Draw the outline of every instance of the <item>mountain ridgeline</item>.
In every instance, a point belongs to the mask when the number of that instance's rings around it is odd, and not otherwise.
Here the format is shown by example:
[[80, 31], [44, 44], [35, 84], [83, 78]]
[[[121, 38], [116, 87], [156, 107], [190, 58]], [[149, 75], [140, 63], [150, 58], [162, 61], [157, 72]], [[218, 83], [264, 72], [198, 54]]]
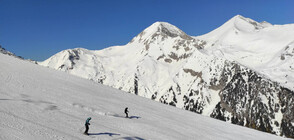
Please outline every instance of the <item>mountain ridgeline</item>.
[[9, 51], [8, 51], [0, 45], [0, 53], [11, 56], [21, 59], [25, 59], [20, 56], [17, 56], [13, 53]]
[[[291, 67], [294, 62], [294, 40], [289, 36], [294, 35], [294, 25], [272, 25], [266, 22], [259, 23], [250, 19], [237, 15], [231, 19], [219, 28], [205, 35], [196, 37], [190, 36], [178, 28], [166, 22], [157, 22], [148, 27], [124, 46], [114, 46], [101, 50], [93, 51], [81, 48], [71, 49], [60, 52], [39, 64], [48, 67], [56, 69], [131, 93], [157, 101], [225, 121], [282, 136], [294, 138], [294, 81], [291, 81], [294, 69]], [[276, 37], [272, 37], [273, 33], [281, 35], [281, 39], [277, 41]], [[272, 50], [269, 52], [264, 52], [264, 50]], [[263, 54], [270, 54], [271, 57]]]

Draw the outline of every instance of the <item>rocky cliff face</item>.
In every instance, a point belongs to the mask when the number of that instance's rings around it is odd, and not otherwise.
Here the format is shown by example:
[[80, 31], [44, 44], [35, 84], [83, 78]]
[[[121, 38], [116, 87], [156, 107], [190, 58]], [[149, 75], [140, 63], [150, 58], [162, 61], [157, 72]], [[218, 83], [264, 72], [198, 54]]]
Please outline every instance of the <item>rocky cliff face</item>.
[[293, 107], [294, 92], [281, 86], [276, 82], [274, 82], [251, 70], [245, 67], [235, 63], [227, 61], [225, 61], [223, 65], [219, 67], [221, 71], [211, 74], [213, 75], [209, 81], [202, 79], [202, 73], [194, 71], [191, 69], [183, 69], [184, 73], [191, 74], [195, 79], [190, 81], [193, 85], [186, 91], [181, 90], [181, 87], [185, 87], [185, 83], [176, 83], [168, 89], [166, 89], [167, 93], [159, 97], [155, 96], [159, 93], [152, 94], [152, 99], [159, 98], [160, 102], [171, 105], [178, 106], [178, 102], [182, 100], [185, 103], [181, 107], [188, 110], [214, 118], [240, 125], [256, 129], [262, 131], [278, 135], [294, 138], [293, 136], [294, 106]]
[[264, 78], [259, 74], [249, 69], [236, 64], [230, 66], [226, 66], [228, 71], [223, 71], [223, 75], [229, 75], [231, 78], [228, 79], [224, 76], [220, 79], [227, 82], [220, 92], [219, 91], [220, 100], [210, 115], [211, 117], [226, 121], [230, 121], [234, 124], [236, 124], [283, 136], [292, 137], [293, 139], [293, 128], [292, 124], [293, 122], [294, 108], [289, 106], [292, 103], [294, 92], [281, 86], [277, 83]]
[[[294, 130], [293, 126], [294, 120], [293, 90], [284, 87], [279, 83], [260, 72], [249, 68], [244, 63], [227, 58], [225, 53], [232, 54], [227, 48], [219, 48], [224, 42], [213, 40], [219, 37], [216, 35], [208, 37], [193, 37], [189, 36], [173, 25], [163, 22], [156, 22], [136, 36], [131, 42], [124, 46], [116, 46], [98, 51], [92, 51], [80, 48], [67, 50], [61, 52], [40, 63], [42, 65], [56, 69], [125, 91], [157, 101], [225, 121], [244, 126], [279, 135], [293, 138]], [[236, 16], [234, 20], [239, 22], [234, 22], [234, 30], [238, 28], [238, 36], [247, 30], [246, 35], [250, 32], [257, 32], [272, 26], [267, 24], [266, 28], [263, 24], [245, 18]], [[288, 55], [284, 54], [286, 60], [285, 67], [292, 63], [292, 58]], [[226, 24], [226, 29], [229, 29], [231, 22]], [[246, 56], [248, 51], [243, 51]], [[289, 45], [290, 50], [293, 45]], [[239, 54], [243, 50], [238, 50]], [[290, 53], [287, 48], [287, 54]], [[220, 28], [217, 32], [221, 32]], [[216, 47], [215, 51], [212, 47]], [[224, 36], [223, 33], [219, 36]]]

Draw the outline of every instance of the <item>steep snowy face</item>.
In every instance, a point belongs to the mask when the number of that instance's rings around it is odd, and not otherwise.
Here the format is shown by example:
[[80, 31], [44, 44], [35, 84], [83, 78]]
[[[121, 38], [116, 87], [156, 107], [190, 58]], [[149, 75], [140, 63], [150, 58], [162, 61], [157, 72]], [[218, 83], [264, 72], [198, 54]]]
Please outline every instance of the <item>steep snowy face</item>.
[[[288, 68], [293, 61], [292, 56], [293, 42], [288, 42], [290, 37], [280, 40], [273, 37], [274, 33], [278, 33], [285, 38], [289, 31], [285, 33], [286, 29], [291, 29], [293, 26], [273, 26], [265, 22], [259, 23], [247, 18], [240, 16], [236, 16], [219, 28], [209, 34], [198, 37], [191, 37], [176, 27], [167, 23], [161, 22], [156, 22], [136, 36], [131, 42], [124, 46], [116, 46], [97, 51], [91, 51], [84, 49], [80, 49], [66, 50], [53, 56], [40, 64], [85, 78], [125, 91], [157, 101], [215, 118], [275, 134], [289, 137], [293, 137], [294, 127], [291, 122], [294, 122], [294, 117], [289, 117], [293, 112], [294, 105], [285, 103], [294, 99], [292, 90], [280, 86], [276, 79], [264, 78], [267, 73], [258, 68], [263, 66], [269, 66], [269, 62], [274, 62], [275, 56], [279, 58], [276, 63], [284, 62], [284, 68]], [[284, 44], [289, 47], [280, 48], [276, 46]], [[275, 69], [281, 70], [283, 69], [272, 66]], [[288, 77], [294, 76], [290, 72]], [[262, 115], [267, 113], [268, 117]]]
[[74, 66], [76, 61], [80, 60], [80, 56], [83, 55], [88, 55], [89, 51], [85, 49], [81, 48], [78, 48], [74, 49], [70, 49], [62, 51], [53, 56], [46, 60], [42, 63], [40, 64], [50, 67], [54, 67], [52, 68], [65, 71], [68, 70], [73, 69]]
[[269, 23], [265, 22], [259, 23], [249, 18], [246, 18], [240, 15], [237, 15], [229, 20], [225, 23], [223, 25], [207, 34], [201, 36], [198, 38], [202, 38], [209, 41], [231, 41], [235, 41], [231, 38], [237, 35], [239, 33], [252, 33], [257, 32], [262, 29], [268, 27], [273, 26]]
[[87, 79], [91, 79], [95, 78], [100, 79], [95, 76], [99, 75], [102, 72], [104, 72], [104, 69], [98, 57], [100, 56], [96, 56], [94, 51], [87, 50], [87, 49], [80, 48], [76, 48], [74, 49], [70, 49], [62, 51], [42, 62], [39, 62], [39, 64], [48, 67], [63, 71], [68, 72], [74, 75], [82, 77]]
[[294, 90], [293, 71], [294, 73], [292, 66], [294, 62], [294, 59], [290, 53], [293, 42], [294, 30], [294, 24], [284, 25], [272, 25], [266, 22], [259, 23], [253, 20], [238, 15], [234, 17], [220, 27], [209, 33], [202, 36], [195, 37], [195, 38], [205, 40], [207, 43], [205, 50], [208, 54], [226, 58], [226, 59], [237, 62], [256, 71], [257, 71], [271, 79], [278, 82], [291, 89]]

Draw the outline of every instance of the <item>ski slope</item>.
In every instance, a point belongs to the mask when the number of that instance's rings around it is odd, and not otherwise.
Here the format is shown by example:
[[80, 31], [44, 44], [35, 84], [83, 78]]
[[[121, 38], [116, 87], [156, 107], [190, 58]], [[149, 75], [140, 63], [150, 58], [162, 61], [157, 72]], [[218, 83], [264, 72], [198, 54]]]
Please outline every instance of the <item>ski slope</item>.
[[[286, 139], [277, 136], [224, 122], [200, 115], [174, 107], [166, 105], [141, 97], [98, 84], [91, 81], [73, 76], [63, 72], [57, 71], [30, 63], [0, 53], [0, 140], [15, 140], [22, 139], [26, 140], [57, 139], [65, 140], [74, 139], [84, 139], [143, 140], [151, 139], [166, 140], [195, 140], [199, 139], [204, 140], [214, 139], [222, 140], [239, 139], [243, 140], [256, 139]], [[90, 136], [82, 134], [84, 130], [84, 123], [87, 117], [92, 117], [90, 128], [89, 130]], [[131, 119], [124, 118], [124, 107], [129, 107]]]

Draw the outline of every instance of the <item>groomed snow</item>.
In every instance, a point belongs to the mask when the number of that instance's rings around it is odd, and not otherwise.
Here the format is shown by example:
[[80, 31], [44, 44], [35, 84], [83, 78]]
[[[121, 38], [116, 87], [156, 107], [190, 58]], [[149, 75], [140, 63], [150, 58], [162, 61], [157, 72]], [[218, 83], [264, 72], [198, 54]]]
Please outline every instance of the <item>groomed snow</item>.
[[[19, 139], [30, 140], [35, 139], [39, 140], [44, 139], [96, 139], [133, 140], [155, 139], [162, 140], [170, 140], [174, 139], [181, 140], [192, 140], [199, 139], [203, 140], [216, 139], [220, 140], [241, 139], [247, 140], [252, 139], [284, 139], [284, 138], [224, 122], [166, 105], [141, 97], [127, 93], [80, 78], [65, 73], [40, 66], [2, 54], [0, 54], [0, 64], [1, 68], [0, 73], [0, 140], [14, 140]], [[83, 135], [85, 118], [92, 117], [89, 133], [92, 134], [89, 136]], [[129, 107], [131, 119], [124, 118], [123, 111], [125, 107]]]

